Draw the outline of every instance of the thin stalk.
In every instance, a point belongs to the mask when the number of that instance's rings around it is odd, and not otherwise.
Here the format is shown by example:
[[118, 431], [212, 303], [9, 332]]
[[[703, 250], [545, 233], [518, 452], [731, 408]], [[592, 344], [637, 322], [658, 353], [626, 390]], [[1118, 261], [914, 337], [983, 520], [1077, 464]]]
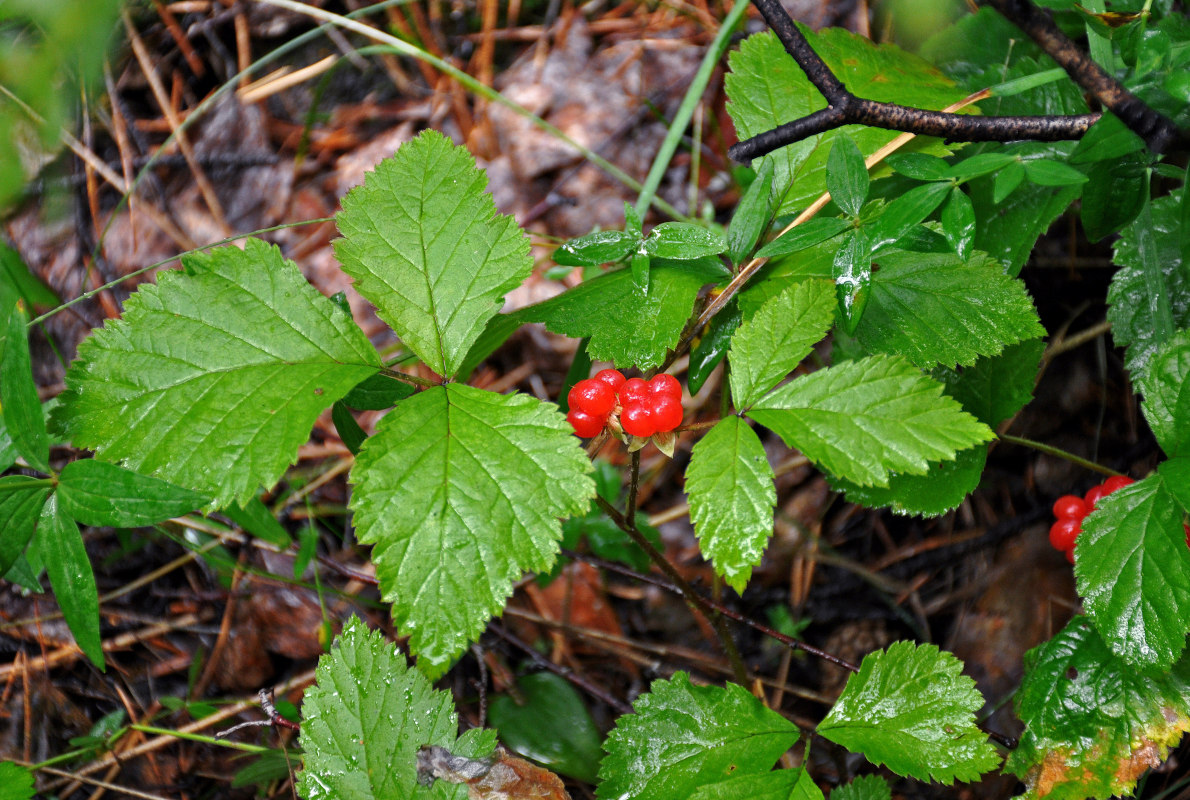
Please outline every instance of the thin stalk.
[[235, 749], [255, 754], [262, 754], [271, 752], [272, 748], [245, 743], [230, 741], [209, 736], [177, 730], [173, 730], [138, 724], [128, 725], [130, 729], [161, 736], [167, 736]]
[[1120, 476], [1124, 474], [1110, 468], [1081, 457], [1067, 451], [1033, 440], [1008, 434], [1000, 434], [999, 438], [1004, 441], [1037, 450], [1037, 451], [1063, 459], [1092, 471], [1111, 476]]

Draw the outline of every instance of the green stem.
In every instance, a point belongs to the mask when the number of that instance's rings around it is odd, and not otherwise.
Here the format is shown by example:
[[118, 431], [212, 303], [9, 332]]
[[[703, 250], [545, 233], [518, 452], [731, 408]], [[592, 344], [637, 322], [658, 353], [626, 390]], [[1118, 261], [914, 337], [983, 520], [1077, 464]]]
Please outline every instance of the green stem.
[[1056, 447], [1032, 440], [1007, 434], [1000, 434], [999, 438], [1004, 441], [1037, 450], [1043, 453], [1064, 459], [1087, 469], [1109, 476], [1119, 476], [1123, 474], [1116, 471]]
[[387, 368], [380, 369], [381, 374], [393, 379], [424, 388], [437, 387], [439, 383]]
[[271, 752], [273, 748], [226, 740], [204, 735], [137, 724], [133, 724], [127, 727], [134, 730], [157, 735], [167, 736], [236, 749], [255, 754], [262, 754]]
[[52, 487], [55, 483], [54, 479], [50, 478], [27, 478], [27, 480], [21, 481], [16, 480], [0, 482], [0, 496], [8, 493], [26, 490], [43, 486], [48, 487]]

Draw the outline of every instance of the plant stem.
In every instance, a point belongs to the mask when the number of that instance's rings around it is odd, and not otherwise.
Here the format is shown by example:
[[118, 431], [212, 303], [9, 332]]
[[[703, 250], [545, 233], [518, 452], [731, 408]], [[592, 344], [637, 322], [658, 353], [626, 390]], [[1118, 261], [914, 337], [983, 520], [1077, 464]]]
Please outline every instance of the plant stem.
[[429, 388], [441, 385], [435, 382], [385, 367], [380, 370], [380, 373], [390, 378], [417, 386], [423, 388]]
[[255, 754], [260, 754], [271, 752], [272, 748], [227, 740], [204, 735], [175, 730], [159, 728], [152, 726], [137, 724], [127, 726], [131, 729], [153, 734], [167, 736], [236, 749]]
[[1087, 469], [1109, 476], [1121, 476], [1121, 473], [1064, 450], [1033, 440], [1008, 434], [1000, 434], [999, 438], [1004, 441], [1037, 450], [1043, 453], [1064, 459]]

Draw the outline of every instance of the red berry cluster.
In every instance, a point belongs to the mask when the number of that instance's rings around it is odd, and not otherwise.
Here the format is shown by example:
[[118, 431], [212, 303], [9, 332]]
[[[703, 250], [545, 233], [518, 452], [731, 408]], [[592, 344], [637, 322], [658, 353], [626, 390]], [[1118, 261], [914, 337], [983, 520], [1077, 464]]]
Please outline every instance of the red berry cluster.
[[1073, 564], [1075, 542], [1081, 530], [1081, 522], [1096, 506], [1098, 501], [1103, 497], [1135, 482], [1130, 478], [1123, 476], [1114, 476], [1089, 490], [1084, 497], [1066, 495], [1061, 497], [1053, 504], [1053, 511], [1057, 520], [1051, 527], [1049, 533], [1049, 541], [1054, 548], [1065, 553], [1067, 560]]
[[618, 412], [620, 427], [631, 436], [645, 437], [673, 430], [682, 422], [681, 386], [677, 379], [667, 374], [658, 374], [648, 381], [638, 378], [626, 379], [618, 370], [604, 369], [591, 378], [577, 382], [568, 394], [569, 412], [567, 416], [577, 435], [586, 438], [593, 437], [602, 431], [612, 414]]

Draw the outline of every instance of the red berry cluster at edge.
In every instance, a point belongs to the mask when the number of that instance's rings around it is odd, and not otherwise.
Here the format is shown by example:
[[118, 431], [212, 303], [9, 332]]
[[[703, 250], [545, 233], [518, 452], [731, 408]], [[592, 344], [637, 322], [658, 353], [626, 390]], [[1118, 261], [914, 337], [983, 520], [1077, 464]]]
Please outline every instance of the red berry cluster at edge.
[[591, 378], [579, 381], [568, 393], [569, 412], [567, 418], [579, 437], [590, 438], [600, 433], [614, 413], [618, 413], [620, 427], [628, 434], [643, 438], [670, 431], [682, 423], [683, 411], [681, 403], [682, 385], [671, 375], [659, 374], [647, 381], [640, 378], [627, 379], [616, 369], [604, 369]]
[[1057, 520], [1051, 527], [1049, 533], [1049, 541], [1055, 549], [1065, 553], [1067, 560], [1073, 565], [1076, 540], [1081, 530], [1082, 520], [1095, 508], [1098, 501], [1103, 497], [1135, 482], [1130, 478], [1123, 476], [1113, 476], [1101, 484], [1091, 488], [1084, 496], [1066, 495], [1059, 497], [1052, 507]]

